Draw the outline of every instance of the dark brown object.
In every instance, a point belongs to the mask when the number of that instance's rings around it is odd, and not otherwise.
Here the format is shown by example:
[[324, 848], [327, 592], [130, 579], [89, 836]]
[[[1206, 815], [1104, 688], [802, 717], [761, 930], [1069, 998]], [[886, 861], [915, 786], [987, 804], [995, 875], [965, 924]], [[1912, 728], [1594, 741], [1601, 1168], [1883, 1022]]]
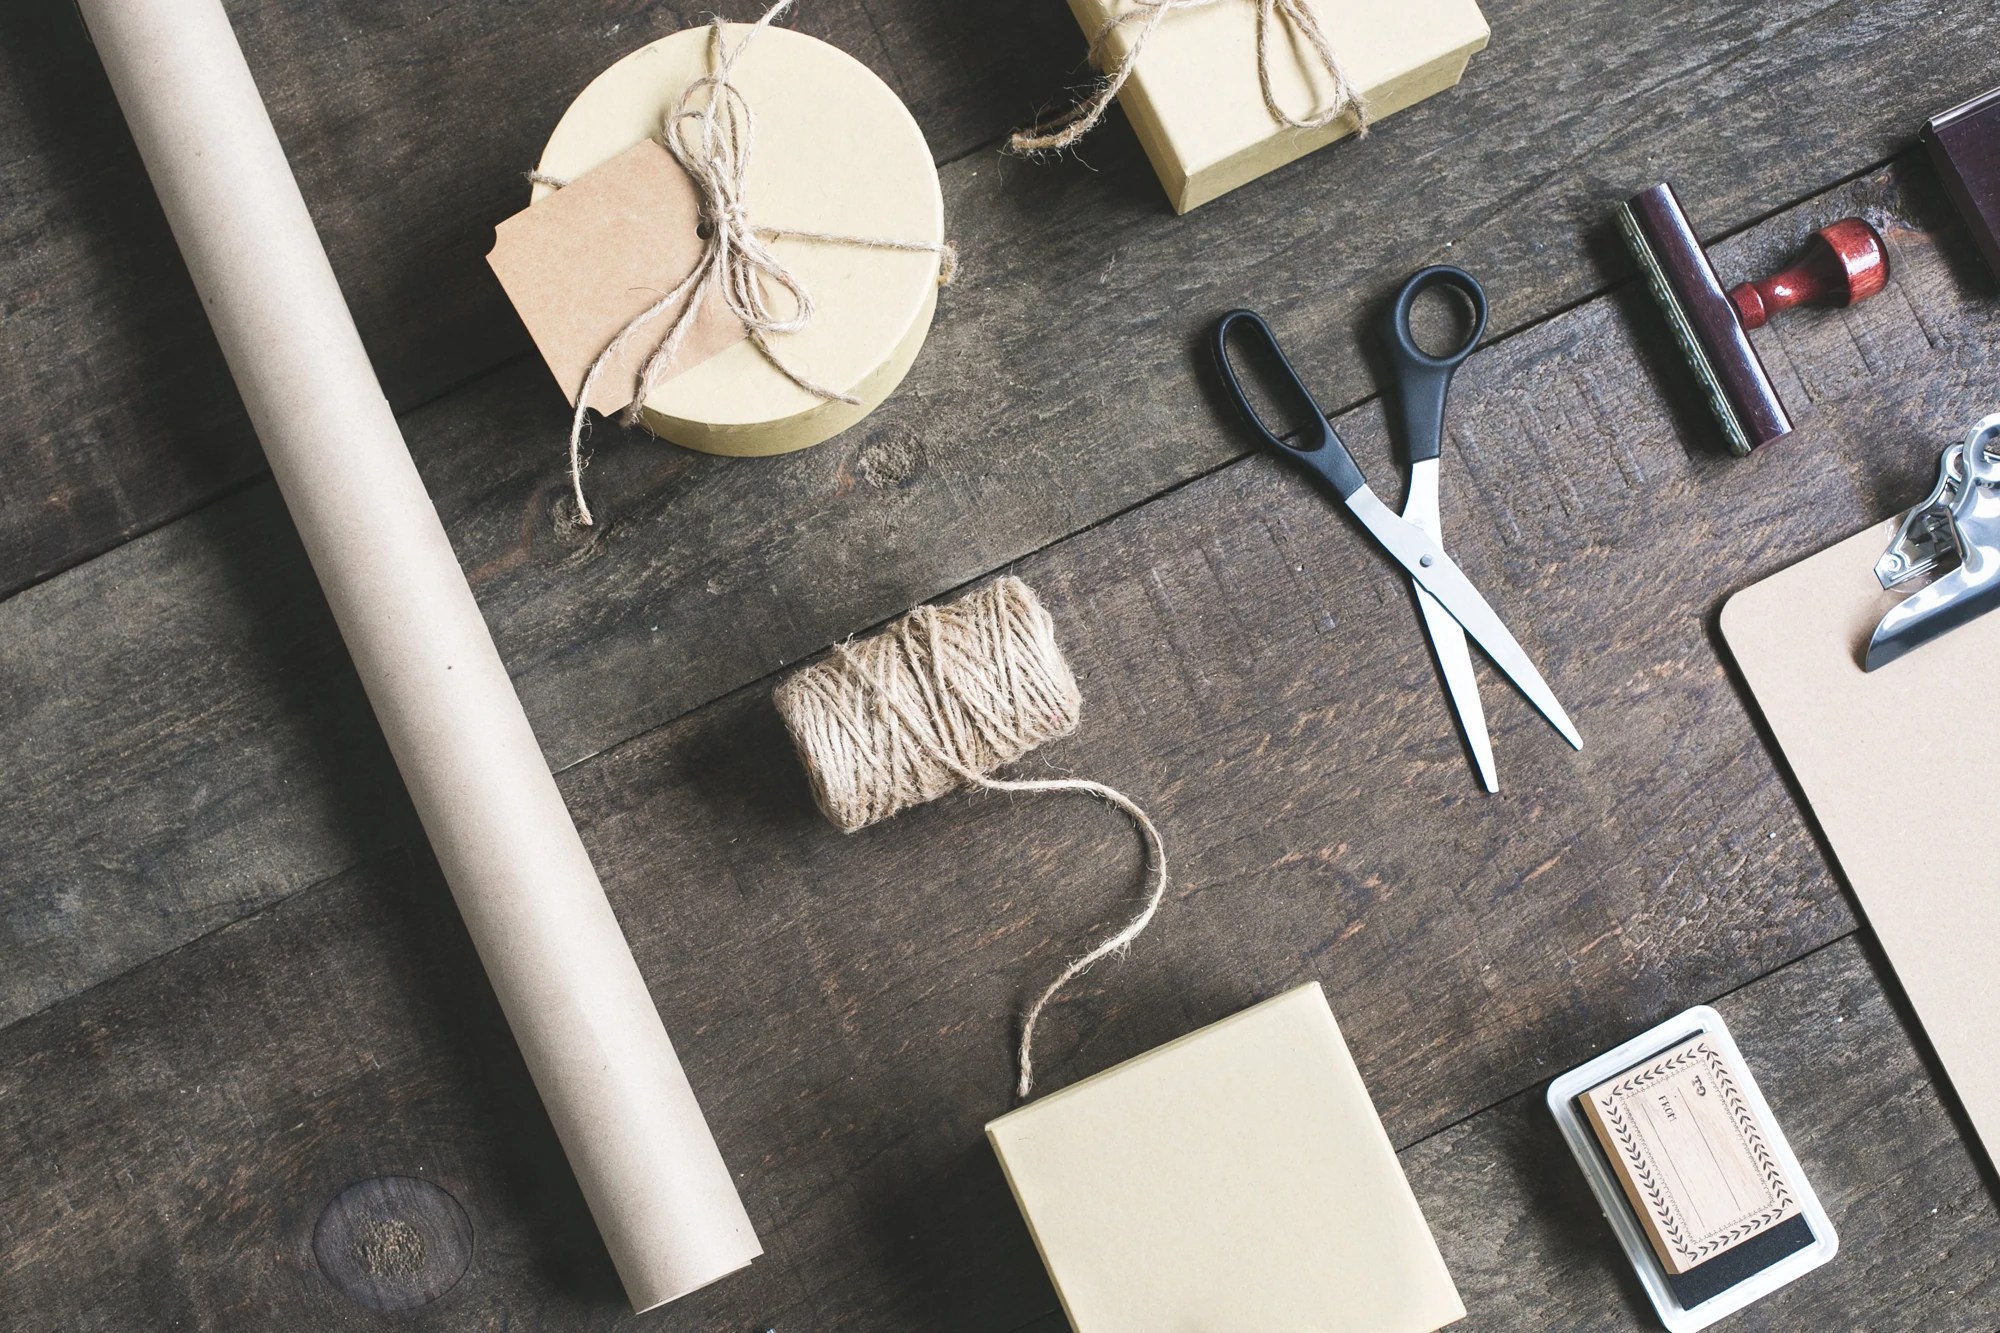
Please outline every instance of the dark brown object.
[[1941, 178], [1994, 275], [2000, 278], [2000, 89], [1996, 89], [1929, 120], [1920, 135]]
[[1740, 455], [1791, 432], [1791, 421], [1671, 186], [1662, 182], [1632, 197], [1619, 211], [1620, 226], [1691, 373], [1697, 377], [1730, 450]]
[[1745, 329], [1762, 328], [1772, 315], [1801, 304], [1820, 303], [1846, 307], [1876, 294], [1885, 286], [1889, 272], [1886, 250], [1874, 227], [1860, 219], [1847, 217], [1811, 234], [1799, 260], [1780, 272], [1762, 280], [1743, 283], [1730, 290], [1728, 296]]

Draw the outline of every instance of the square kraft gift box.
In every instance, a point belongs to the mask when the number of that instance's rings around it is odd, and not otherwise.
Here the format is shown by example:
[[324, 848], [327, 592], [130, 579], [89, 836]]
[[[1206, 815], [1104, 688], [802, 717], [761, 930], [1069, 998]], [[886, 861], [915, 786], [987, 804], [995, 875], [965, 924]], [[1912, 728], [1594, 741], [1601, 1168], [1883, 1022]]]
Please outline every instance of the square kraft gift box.
[[1312, 982], [1002, 1116], [986, 1128], [1075, 1333], [1431, 1333], [1466, 1313], [1319, 986]]
[[[1223, 0], [1168, 13], [1146, 41], [1119, 99], [1177, 212], [1183, 213], [1353, 131], [1348, 115], [1317, 129], [1290, 128], [1274, 120], [1264, 102], [1257, 64], [1257, 0]], [[1306, 0], [1373, 122], [1457, 84], [1472, 54], [1486, 46], [1491, 31], [1474, 0]], [[1277, 17], [1271, 39], [1270, 77], [1275, 101], [1295, 118], [1304, 119], [1332, 103], [1332, 78], [1288, 24]], [[1090, 40], [1133, 7], [1132, 0], [1069, 0], [1072, 11]], [[1143, 14], [1112, 28], [1097, 57], [1101, 68], [1115, 69], [1145, 25]]]

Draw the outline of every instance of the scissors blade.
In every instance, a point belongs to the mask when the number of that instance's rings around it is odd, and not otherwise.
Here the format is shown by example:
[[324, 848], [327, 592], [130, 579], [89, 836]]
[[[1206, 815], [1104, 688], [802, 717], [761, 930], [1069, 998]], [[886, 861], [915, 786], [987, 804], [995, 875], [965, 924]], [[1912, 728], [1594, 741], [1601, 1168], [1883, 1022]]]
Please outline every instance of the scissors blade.
[[[1483, 708], [1464, 630], [1434, 598], [1413, 580], [1412, 585], [1448, 697], [1485, 791], [1492, 793], [1498, 790], [1490, 738], [1485, 723]], [[1413, 461], [1402, 516], [1434, 540], [1441, 540], [1439, 504], [1439, 459], [1430, 456]]]
[[1492, 748], [1465, 632], [1447, 610], [1420, 584], [1412, 583], [1444, 684], [1486, 792], [1498, 791]]
[[1575, 749], [1582, 749], [1582, 741], [1569, 717], [1517, 640], [1437, 541], [1417, 526], [1393, 514], [1365, 484], [1346, 499], [1346, 505], [1421, 587], [1432, 595]]

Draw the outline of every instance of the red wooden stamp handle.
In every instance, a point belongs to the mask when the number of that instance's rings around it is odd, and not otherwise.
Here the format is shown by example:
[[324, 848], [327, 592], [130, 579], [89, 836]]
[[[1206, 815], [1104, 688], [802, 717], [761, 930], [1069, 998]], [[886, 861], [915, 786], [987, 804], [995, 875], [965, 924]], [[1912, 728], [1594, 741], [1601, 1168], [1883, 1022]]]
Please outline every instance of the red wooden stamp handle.
[[1888, 276], [1887, 254], [1880, 237], [1872, 226], [1859, 218], [1846, 218], [1813, 233], [1797, 263], [1765, 279], [1736, 286], [1728, 294], [1745, 329], [1761, 328], [1771, 315], [1800, 304], [1821, 302], [1845, 307], [1882, 291]]

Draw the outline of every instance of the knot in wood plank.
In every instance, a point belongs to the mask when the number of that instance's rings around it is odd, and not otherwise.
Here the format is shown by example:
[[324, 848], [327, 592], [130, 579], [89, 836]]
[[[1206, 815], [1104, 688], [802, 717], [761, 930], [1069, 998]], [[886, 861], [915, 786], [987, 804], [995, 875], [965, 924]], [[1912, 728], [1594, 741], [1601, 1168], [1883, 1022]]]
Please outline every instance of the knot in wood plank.
[[375, 1310], [403, 1310], [425, 1305], [452, 1289], [470, 1266], [473, 1250], [473, 1227], [464, 1209], [449, 1192], [426, 1180], [405, 1176], [381, 1176], [357, 1182], [344, 1189], [323, 1211], [314, 1229], [313, 1252], [322, 1273], [334, 1288], [356, 1305]]

